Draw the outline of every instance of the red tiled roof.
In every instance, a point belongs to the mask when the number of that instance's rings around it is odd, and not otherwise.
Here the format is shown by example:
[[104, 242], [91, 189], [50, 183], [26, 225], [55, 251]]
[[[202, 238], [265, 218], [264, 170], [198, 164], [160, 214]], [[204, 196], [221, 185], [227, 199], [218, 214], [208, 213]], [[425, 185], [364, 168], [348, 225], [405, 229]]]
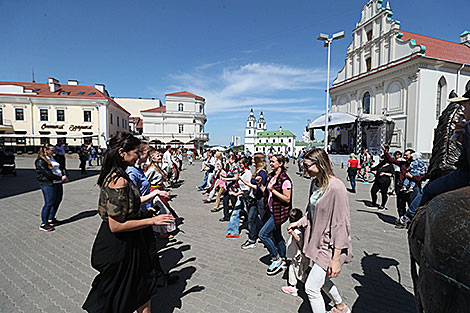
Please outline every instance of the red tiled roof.
[[[60, 88], [55, 92], [51, 92], [48, 83], [17, 82], [0, 81], [0, 85], [12, 85], [21, 86], [28, 90], [32, 91], [33, 93], [15, 94], [0, 94], [0, 95], [5, 96], [20, 96], [31, 97], [54, 98], [81, 99], [105, 99], [109, 101], [114, 105], [129, 114], [130, 113], [108, 96], [97, 89], [93, 86], [77, 85], [58, 84]], [[67, 94], [59, 94], [62, 92], [67, 92]], [[35, 91], [33, 91], [34, 89], [39, 89]]]
[[144, 112], [161, 113], [165, 113], [166, 111], [166, 106], [162, 106], [160, 107], [152, 108], [150, 109], [142, 110], [139, 112]]
[[448, 41], [418, 34], [405, 31], [399, 31], [405, 35], [401, 39], [405, 41], [412, 39], [414, 39], [417, 44], [426, 46], [425, 56], [428, 57], [450, 61], [460, 63], [466, 64], [470, 64], [470, 47], [463, 44]]
[[203, 97], [196, 95], [187, 91], [181, 91], [183, 92], [178, 92], [174, 93], [166, 94], [166, 96], [175, 96], [188, 97], [192, 97], [197, 98], [204, 99]]

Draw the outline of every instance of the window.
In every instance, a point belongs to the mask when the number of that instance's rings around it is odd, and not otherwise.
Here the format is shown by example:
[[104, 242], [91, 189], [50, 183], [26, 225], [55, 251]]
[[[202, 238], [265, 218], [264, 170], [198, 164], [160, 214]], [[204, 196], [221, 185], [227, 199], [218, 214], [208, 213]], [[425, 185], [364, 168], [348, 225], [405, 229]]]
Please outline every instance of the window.
[[251, 130], [248, 130], [248, 134], [251, 134]]
[[40, 109], [40, 121], [48, 121], [48, 109]]
[[22, 145], [26, 144], [26, 139], [21, 137], [17, 137], [16, 140], [16, 144], [18, 145], [22, 144]]
[[389, 102], [388, 103], [388, 110], [391, 111], [395, 111], [400, 110], [402, 109], [401, 98], [401, 86], [399, 83], [395, 82], [390, 87], [388, 93]]
[[371, 69], [371, 58], [369, 57], [365, 59], [366, 65], [366, 70], [368, 73]]
[[370, 93], [368, 92], [366, 92], [363, 97], [362, 102], [362, 113], [365, 114], [370, 114]]
[[437, 84], [436, 101], [436, 107], [435, 116], [436, 120], [438, 120], [440, 116], [443, 102], [443, 96], [445, 93], [446, 82], [444, 77], [441, 77]]
[[200, 132], [203, 133], [204, 131], [204, 126], [202, 125], [200, 125]]
[[201, 104], [199, 107], [199, 112], [202, 113], [203, 111], [203, 107]]
[[15, 108], [15, 119], [18, 121], [24, 121], [24, 109], [22, 108]]
[[178, 111], [184, 111], [184, 104], [183, 103], [179, 103], [178, 106]]
[[0, 108], [0, 125], [3, 125], [3, 108]]
[[367, 31], [366, 36], [367, 34], [367, 39], [368, 41], [372, 40], [372, 34], [373, 36], [372, 30], [368, 30], [370, 31]]
[[116, 124], [119, 128], [120, 124], [120, 119], [117, 115], [116, 117]]
[[293, 142], [292, 141], [291, 137], [290, 139], [289, 137], [289, 143]]
[[466, 83], [465, 91], [466, 91], [470, 90], [470, 81], [468, 81], [467, 85]]
[[180, 124], [178, 125], [179, 131], [180, 134], [184, 132], [184, 125], [182, 124]]
[[65, 91], [61, 91], [60, 93], [59, 91], [59, 95], [69, 95], [69, 92]]
[[83, 111], [84, 117], [84, 122], [91, 122], [91, 111], [89, 110], [85, 110]]
[[36, 88], [31, 91], [36, 92], [40, 90], [40, 88]]
[[280, 142], [283, 143], [283, 139], [281, 137]]
[[89, 95], [95, 95], [97, 93], [95, 92], [90, 92]]
[[58, 121], [64, 122], [65, 120], [65, 111], [62, 109], [60, 109], [56, 111], [57, 118], [57, 122]]
[[112, 126], [113, 122], [113, 113], [110, 113], [110, 123]]
[[124, 118], [122, 120], [122, 127], [125, 128], [126, 126]]
[[79, 95], [84, 95], [86, 93], [82, 91], [77, 93]]
[[47, 137], [42, 137], [41, 135], [40, 142], [41, 145], [48, 144], [50, 143], [50, 139]]

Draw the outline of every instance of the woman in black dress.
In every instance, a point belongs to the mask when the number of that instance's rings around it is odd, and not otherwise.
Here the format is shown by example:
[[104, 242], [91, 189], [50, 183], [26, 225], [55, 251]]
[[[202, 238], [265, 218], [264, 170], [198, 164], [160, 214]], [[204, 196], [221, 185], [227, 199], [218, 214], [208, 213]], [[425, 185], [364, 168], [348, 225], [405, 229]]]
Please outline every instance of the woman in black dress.
[[153, 194], [141, 197], [138, 189], [130, 180], [125, 171], [128, 166], [133, 166], [139, 157], [139, 150], [140, 140], [128, 133], [119, 133], [111, 138], [105, 154], [102, 169], [97, 183], [101, 187], [98, 208], [99, 214], [103, 220], [97, 234], [92, 250], [91, 261], [92, 265], [99, 273], [93, 281], [91, 290], [83, 306], [87, 312], [125, 313], [129, 312], [150, 313], [150, 300], [157, 290], [156, 270], [149, 254], [151, 239], [147, 228], [153, 225], [166, 225], [175, 220], [171, 215], [165, 214], [146, 218], [140, 209], [141, 203], [152, 200]]
[[382, 156], [379, 164], [371, 169], [376, 171], [375, 179], [370, 191], [373, 205], [377, 207], [377, 194], [380, 189], [381, 195], [381, 204], [378, 209], [381, 211], [385, 210], [385, 206], [387, 202], [388, 198], [388, 189], [391, 183], [391, 179], [394, 173], [394, 169], [392, 165], [384, 162], [384, 158]]

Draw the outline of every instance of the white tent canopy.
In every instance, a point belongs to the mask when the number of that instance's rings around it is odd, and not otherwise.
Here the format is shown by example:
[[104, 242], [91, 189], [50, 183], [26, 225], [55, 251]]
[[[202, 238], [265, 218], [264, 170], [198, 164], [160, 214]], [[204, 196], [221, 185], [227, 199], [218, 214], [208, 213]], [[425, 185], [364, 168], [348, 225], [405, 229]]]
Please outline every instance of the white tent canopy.
[[[340, 112], [334, 112], [329, 114], [328, 123], [329, 127], [338, 125], [354, 123], [356, 122], [357, 116], [356, 116], [352, 114]], [[324, 128], [325, 124], [325, 114], [323, 114], [308, 125], [308, 128]]]
[[[377, 122], [384, 121], [391, 122], [392, 120], [390, 117], [381, 115], [369, 114], [363, 114], [359, 117], [355, 115], [349, 113], [337, 112], [333, 112], [329, 114], [328, 125], [330, 127], [340, 125], [355, 123], [356, 121], [365, 122]], [[323, 114], [308, 125], [308, 128], [318, 129], [320, 128], [324, 128], [325, 124], [325, 114]]]

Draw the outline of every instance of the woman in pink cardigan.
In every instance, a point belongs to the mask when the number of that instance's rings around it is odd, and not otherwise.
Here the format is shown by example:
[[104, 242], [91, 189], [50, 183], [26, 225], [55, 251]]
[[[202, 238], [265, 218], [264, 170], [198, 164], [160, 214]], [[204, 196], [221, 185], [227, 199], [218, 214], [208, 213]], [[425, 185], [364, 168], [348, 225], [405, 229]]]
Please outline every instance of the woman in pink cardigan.
[[350, 313], [350, 309], [343, 301], [336, 287], [330, 278], [338, 277], [341, 271], [341, 265], [352, 260], [349, 204], [345, 186], [339, 179], [334, 176], [329, 158], [324, 149], [314, 148], [305, 155], [303, 165], [305, 170], [312, 178], [309, 196], [309, 202], [305, 216], [298, 221], [289, 225], [288, 229], [304, 227], [304, 241], [303, 252], [305, 256], [312, 260], [313, 265], [305, 284], [305, 290], [308, 296], [313, 313], [325, 313], [325, 305], [321, 293], [321, 288], [329, 296], [334, 303], [334, 308], [329, 312], [334, 313]]

